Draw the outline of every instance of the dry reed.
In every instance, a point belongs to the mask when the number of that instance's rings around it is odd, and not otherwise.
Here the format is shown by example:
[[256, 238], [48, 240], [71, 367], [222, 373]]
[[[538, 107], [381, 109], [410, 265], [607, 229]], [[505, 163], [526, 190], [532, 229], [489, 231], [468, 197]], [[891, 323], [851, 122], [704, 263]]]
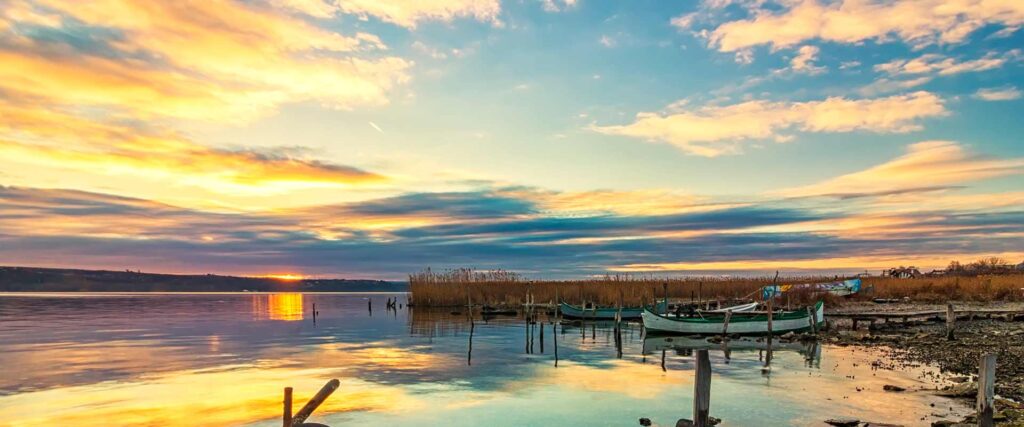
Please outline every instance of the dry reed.
[[[773, 277], [724, 278], [720, 277], [680, 277], [670, 278], [645, 275], [612, 275], [594, 279], [574, 280], [529, 280], [517, 273], [502, 270], [492, 271], [478, 271], [470, 269], [460, 269], [437, 272], [428, 269], [422, 272], [410, 275], [410, 290], [413, 301], [420, 306], [439, 306], [492, 305], [516, 306], [525, 303], [529, 294], [537, 304], [553, 304], [561, 300], [571, 303], [594, 302], [603, 306], [616, 306], [621, 301], [624, 306], [637, 306], [667, 297], [673, 300], [723, 301], [741, 299], [760, 299], [760, 287], [773, 283]], [[827, 304], [837, 304], [845, 300], [862, 300], [874, 298], [909, 298], [914, 301], [939, 302], [952, 300], [965, 301], [1024, 301], [1024, 274], [966, 277], [926, 277], [910, 279], [883, 277], [862, 278], [864, 292], [851, 298], [844, 299], [825, 296]], [[790, 292], [788, 303], [806, 304], [823, 296], [807, 292]], [[834, 277], [778, 278], [779, 284], [808, 283], [834, 280]]]

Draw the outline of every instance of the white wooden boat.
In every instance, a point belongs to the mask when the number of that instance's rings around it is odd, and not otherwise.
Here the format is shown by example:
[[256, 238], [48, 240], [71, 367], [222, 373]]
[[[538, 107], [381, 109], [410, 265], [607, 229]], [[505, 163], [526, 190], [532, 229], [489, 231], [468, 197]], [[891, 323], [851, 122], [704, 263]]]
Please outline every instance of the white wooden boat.
[[752, 311], [757, 308], [758, 304], [757, 302], [750, 303], [713, 310], [703, 310], [700, 312], [707, 313], [724, 313], [730, 311], [734, 313], [741, 312], [745, 312]]
[[[768, 313], [734, 313], [729, 316], [729, 322], [727, 327], [724, 322], [726, 316], [702, 317], [675, 317], [661, 315], [646, 309], [641, 315], [645, 329], [650, 333], [677, 334], [702, 334], [706, 335], [727, 333], [744, 335], [759, 334], [766, 334], [768, 330]], [[801, 331], [811, 329], [812, 315], [814, 324], [818, 327], [824, 326], [824, 303], [819, 301], [808, 314], [807, 310], [773, 313], [773, 333], [780, 334], [792, 331]]]

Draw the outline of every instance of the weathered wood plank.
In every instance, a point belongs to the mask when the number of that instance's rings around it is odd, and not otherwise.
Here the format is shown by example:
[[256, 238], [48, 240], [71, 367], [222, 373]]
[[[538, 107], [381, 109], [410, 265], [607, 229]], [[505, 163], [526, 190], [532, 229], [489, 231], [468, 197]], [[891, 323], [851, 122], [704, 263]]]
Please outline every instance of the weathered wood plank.
[[984, 354], [980, 360], [978, 385], [977, 404], [977, 411], [978, 425], [985, 427], [993, 426], [995, 384], [996, 364], [996, 354]]
[[336, 379], [332, 379], [324, 385], [318, 393], [312, 398], [293, 416], [292, 425], [302, 424], [311, 415], [340, 385], [340, 381]]
[[710, 403], [711, 381], [711, 368], [708, 350], [704, 349], [700, 349], [695, 351], [696, 361], [696, 373], [694, 383], [694, 403], [693, 409], [694, 425], [698, 427], [704, 427], [709, 425], [708, 423]]

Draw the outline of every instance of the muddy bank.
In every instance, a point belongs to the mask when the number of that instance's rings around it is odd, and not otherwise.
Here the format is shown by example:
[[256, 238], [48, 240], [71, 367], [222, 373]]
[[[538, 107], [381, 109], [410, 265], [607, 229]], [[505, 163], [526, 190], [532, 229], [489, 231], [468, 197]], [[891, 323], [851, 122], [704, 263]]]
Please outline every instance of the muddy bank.
[[[873, 346], [885, 346], [893, 349], [891, 357], [895, 361], [903, 363], [924, 363], [936, 365], [945, 373], [969, 377], [976, 375], [981, 354], [994, 353], [998, 355], [996, 390], [998, 395], [1018, 401], [1024, 401], [1024, 322], [992, 319], [960, 320], [956, 322], [955, 338], [951, 341], [946, 338], [945, 322], [943, 318], [935, 318], [926, 321], [875, 323], [874, 327], [851, 331], [848, 322], [837, 322], [826, 339], [837, 344], [855, 344]], [[939, 305], [877, 304], [841, 307], [841, 311], [917, 311], [937, 309]], [[1016, 303], [978, 305], [956, 304], [956, 308], [1024, 309], [1024, 304]]]

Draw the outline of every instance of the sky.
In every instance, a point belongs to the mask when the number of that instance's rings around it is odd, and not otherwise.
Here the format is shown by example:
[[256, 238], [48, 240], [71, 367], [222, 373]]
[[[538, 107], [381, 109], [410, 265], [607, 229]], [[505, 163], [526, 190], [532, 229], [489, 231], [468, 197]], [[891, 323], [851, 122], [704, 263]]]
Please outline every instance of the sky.
[[535, 277], [562, 278], [610, 274], [731, 274], [852, 272], [907, 265], [931, 268], [993, 256], [1024, 262], [1024, 30], [1024, 3], [1017, 0], [706, 0], [702, 1], [490, 0], [208, 0], [203, 2], [3, 0], [0, 10], [0, 265], [120, 269], [176, 273], [267, 274], [398, 279], [425, 268], [511, 269]]

